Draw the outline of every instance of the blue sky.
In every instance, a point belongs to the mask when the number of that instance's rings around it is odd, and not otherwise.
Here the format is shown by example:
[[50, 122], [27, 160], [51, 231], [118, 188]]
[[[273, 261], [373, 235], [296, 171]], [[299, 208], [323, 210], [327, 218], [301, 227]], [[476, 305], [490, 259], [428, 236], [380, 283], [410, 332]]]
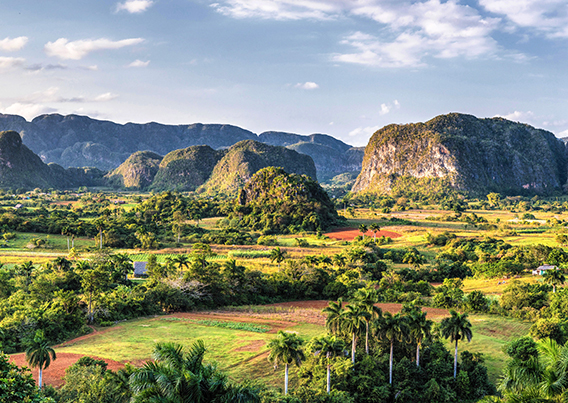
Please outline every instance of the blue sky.
[[289, 131], [302, 134], [327, 133], [354, 145], [365, 145], [374, 131], [388, 124], [424, 121], [437, 115], [457, 111], [483, 117], [502, 116], [552, 131], [559, 136], [568, 136], [568, 0], [426, 0], [97, 0], [3, 0], [0, 5], [0, 112], [22, 115], [29, 120], [42, 113], [80, 114], [118, 122], [205, 123], [231, 123], [258, 133], [269, 130]]

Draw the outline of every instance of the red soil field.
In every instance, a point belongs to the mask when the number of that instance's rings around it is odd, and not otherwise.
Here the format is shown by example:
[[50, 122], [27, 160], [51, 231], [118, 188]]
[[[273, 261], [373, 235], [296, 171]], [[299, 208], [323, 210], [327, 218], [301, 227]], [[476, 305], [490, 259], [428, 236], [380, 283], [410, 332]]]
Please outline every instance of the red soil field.
[[[63, 377], [65, 374], [65, 370], [79, 360], [84, 355], [67, 353], [56, 353], [56, 360], [52, 362], [50, 366], [43, 371], [43, 383], [56, 387], [63, 385]], [[28, 366], [28, 365], [25, 359], [25, 353], [10, 356], [10, 361], [21, 367]], [[124, 363], [92, 356], [95, 359], [102, 359], [108, 364], [107, 368], [116, 371], [124, 367]], [[37, 369], [32, 369], [32, 374], [37, 384], [39, 374]]]
[[[324, 234], [324, 235], [334, 239], [348, 241], [352, 241], [356, 236], [360, 236], [361, 232], [355, 228], [343, 228]], [[376, 236], [379, 237], [383, 236], [391, 238], [398, 238], [403, 235], [390, 231], [382, 230], [377, 232]], [[372, 238], [375, 236], [373, 232], [369, 230], [364, 235]]]
[[[328, 306], [329, 300], [315, 300], [313, 301], [298, 301], [279, 303], [268, 305], [270, 306], [291, 307], [296, 308], [321, 310]], [[448, 310], [444, 309], [427, 307], [423, 307], [422, 310], [427, 313], [429, 319], [450, 316]], [[395, 303], [379, 303], [375, 305], [383, 310], [383, 312], [389, 312], [393, 314], [400, 312], [403, 304]]]

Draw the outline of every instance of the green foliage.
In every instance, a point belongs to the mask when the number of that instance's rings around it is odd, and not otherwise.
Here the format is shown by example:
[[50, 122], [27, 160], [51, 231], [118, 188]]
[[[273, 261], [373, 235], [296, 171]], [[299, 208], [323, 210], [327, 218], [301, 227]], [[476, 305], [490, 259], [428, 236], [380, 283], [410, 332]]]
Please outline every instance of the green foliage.
[[240, 192], [237, 203], [234, 207], [234, 212], [229, 214], [228, 222], [238, 228], [246, 228], [254, 230], [259, 230], [266, 234], [273, 233], [295, 233], [301, 231], [320, 231], [340, 223], [340, 219], [330, 199], [317, 182], [306, 176], [286, 173], [282, 168], [269, 167], [261, 170], [256, 173]]
[[8, 356], [0, 352], [0, 386], [0, 401], [4, 403], [55, 403], [52, 399], [43, 397], [38, 390], [37, 386], [28, 369], [23, 369], [10, 362]]
[[242, 330], [259, 333], [265, 333], [271, 330], [271, 328], [267, 326], [261, 325], [257, 325], [249, 323], [237, 322], [233, 322], [210, 320], [193, 320], [192, 322], [202, 325], [206, 326], [226, 328], [237, 330]]

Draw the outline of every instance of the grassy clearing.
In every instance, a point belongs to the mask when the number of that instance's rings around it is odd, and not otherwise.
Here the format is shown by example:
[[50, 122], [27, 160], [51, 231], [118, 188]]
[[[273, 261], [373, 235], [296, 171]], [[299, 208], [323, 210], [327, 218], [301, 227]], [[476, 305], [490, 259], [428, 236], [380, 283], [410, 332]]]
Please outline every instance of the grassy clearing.
[[[481, 291], [485, 294], [496, 295], [500, 295], [512, 279], [505, 280], [496, 278], [488, 279], [484, 279], [466, 278], [463, 282], [464, 287], [463, 289], [465, 293], [469, 293], [475, 290]], [[536, 278], [531, 275], [526, 275], [522, 277], [515, 280], [530, 283], [535, 283], [540, 280]]]
[[[463, 342], [459, 343], [459, 350], [462, 351], [478, 352], [483, 353], [488, 371], [490, 381], [496, 384], [508, 359], [508, 357], [502, 349], [511, 341], [527, 334], [531, 324], [514, 319], [485, 315], [470, 315], [473, 331], [473, 337], [471, 343]], [[449, 350], [453, 352], [454, 345], [448, 341], [446, 343]]]

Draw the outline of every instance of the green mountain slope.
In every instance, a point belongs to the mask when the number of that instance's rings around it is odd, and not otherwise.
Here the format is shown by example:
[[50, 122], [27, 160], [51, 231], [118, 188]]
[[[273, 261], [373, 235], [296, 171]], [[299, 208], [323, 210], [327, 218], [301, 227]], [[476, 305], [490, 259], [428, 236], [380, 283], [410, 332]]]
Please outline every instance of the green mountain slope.
[[146, 189], [153, 181], [163, 157], [150, 151], [141, 151], [133, 154], [123, 163], [117, 168], [106, 175], [110, 185], [117, 187], [122, 187], [138, 189]]
[[204, 184], [209, 178], [215, 166], [225, 153], [225, 150], [215, 150], [208, 146], [193, 146], [187, 148], [173, 151], [167, 154], [160, 163], [158, 171], [150, 188], [157, 191], [168, 190], [191, 191]]
[[283, 147], [270, 145], [251, 140], [245, 140], [229, 148], [223, 157], [216, 165], [209, 179], [200, 190], [212, 194], [221, 193], [234, 196], [254, 174], [261, 169], [272, 166], [281, 167], [287, 172], [306, 175], [316, 180], [316, 168], [311, 157]]
[[20, 135], [13, 131], [0, 132], [0, 188], [21, 188], [26, 189], [41, 188], [45, 189], [52, 188], [68, 188], [82, 186], [92, 186], [101, 182], [103, 172], [95, 168], [79, 168], [65, 169], [56, 164], [45, 164], [39, 157], [23, 144]]

